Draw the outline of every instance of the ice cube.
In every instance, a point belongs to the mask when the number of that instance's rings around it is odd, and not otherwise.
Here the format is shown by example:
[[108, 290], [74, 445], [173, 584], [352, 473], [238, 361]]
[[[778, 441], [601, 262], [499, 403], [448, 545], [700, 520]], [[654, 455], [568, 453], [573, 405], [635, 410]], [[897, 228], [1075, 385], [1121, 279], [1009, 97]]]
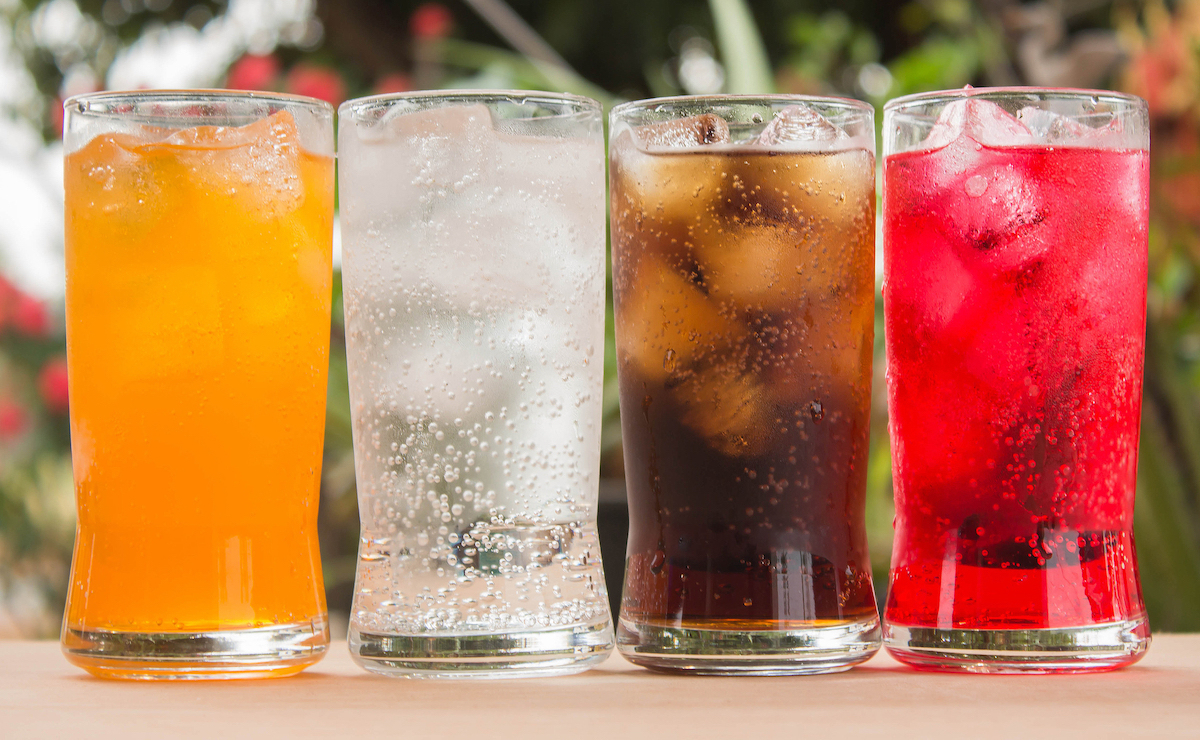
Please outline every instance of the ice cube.
[[622, 363], [632, 363], [639, 375], [653, 382], [663, 382], [668, 376], [685, 374], [700, 360], [745, 340], [750, 332], [742, 323], [722, 312], [699, 287], [678, 270], [651, 256], [644, 256], [635, 269], [632, 285], [623, 294], [617, 317]]
[[823, 274], [810, 258], [813, 245], [808, 241], [811, 231], [784, 224], [760, 224], [737, 227], [696, 238], [696, 258], [705, 286], [714, 298], [731, 301], [739, 307], [768, 312], [800, 301], [808, 291], [828, 292], [828, 273]]
[[983, 99], [969, 98], [946, 105], [924, 142], [927, 149], [943, 148], [964, 135], [981, 144], [989, 146], [1012, 146], [1033, 143], [1035, 139], [1029, 130], [1022, 122], [994, 103]]
[[705, 114], [697, 116], [673, 120], [661, 123], [639, 126], [633, 129], [635, 139], [640, 148], [649, 151], [692, 148], [707, 145], [728, 143], [730, 139], [728, 123], [722, 118], [714, 114]]
[[147, 141], [140, 136], [123, 133], [97, 136], [79, 150], [67, 156], [65, 163], [65, 177], [75, 195], [68, 203], [68, 218], [104, 218], [108, 223], [121, 222], [125, 236], [133, 240], [155, 227], [168, 212], [177, 193], [177, 188], [162, 188], [162, 171], [139, 150]]
[[351, 138], [365, 144], [392, 142], [399, 138], [406, 139], [408, 144], [420, 144], [424, 142], [459, 142], [493, 136], [494, 127], [492, 116], [487, 107], [480, 103], [455, 105], [424, 110], [418, 103], [399, 101], [382, 110], [363, 110], [358, 113], [358, 125], [341, 127], [340, 137], [344, 140], [340, 148], [346, 148], [344, 139]]
[[192, 176], [209, 195], [222, 194], [229, 197], [231, 204], [263, 221], [276, 220], [293, 212], [303, 203], [305, 186], [300, 173], [301, 148], [298, 127], [288, 111], [282, 111], [243, 127], [199, 126], [178, 131], [164, 140], [139, 147], [148, 156], [174, 156], [188, 167]]
[[1062, 143], [1068, 140], [1084, 136], [1089, 128], [1070, 117], [1057, 114], [1054, 112], [1031, 106], [1018, 110], [1017, 117], [1040, 141], [1048, 143]]
[[1052, 245], [1042, 225], [1048, 216], [1038, 180], [1008, 156], [1001, 160], [982, 164], [964, 173], [956, 186], [952, 186], [946, 204], [947, 226], [960, 245], [959, 255], [967, 265], [984, 265], [990, 271], [1014, 272], [1031, 268], [1048, 253]]
[[1114, 148], [1140, 148], [1140, 143], [1127, 133], [1121, 119], [1112, 114], [1094, 114], [1087, 117], [1089, 124], [1075, 117], [1067, 116], [1039, 108], [1030, 106], [1019, 110], [1017, 116], [1041, 142], [1062, 146], [1076, 146]]
[[[956, 248], [958, 256], [969, 269], [990, 273], [996, 270], [1009, 272], [1031, 268], [1046, 254], [1050, 244], [1041, 225], [1048, 215], [1038, 175], [1029, 170], [1030, 162], [1027, 152], [1010, 147], [981, 146], [979, 127], [972, 123], [973, 131], [964, 130], [953, 141], [928, 153], [908, 175], [912, 180], [905, 189], [926, 194], [920, 204], [908, 205], [919, 212], [934, 211], [932, 227], [941, 231]], [[1014, 124], [1021, 127], [1006, 143], [1011, 143], [1020, 136], [1027, 145], [1034, 138], [1021, 123], [990, 102], [972, 100], [959, 102], [961, 115], [981, 113], [989, 116], [993, 135], [997, 128]]]
[[839, 127], [829, 121], [814, 109], [806, 105], [793, 105], [778, 111], [754, 142], [760, 145], [775, 147], [792, 145], [823, 144], [849, 139], [848, 135]]
[[626, 130], [616, 135], [612, 142], [614, 193], [624, 201], [620, 204], [614, 202], [614, 208], [632, 208], [645, 218], [653, 221], [655, 228], [679, 231], [677, 240], [680, 244], [687, 239], [687, 234], [711, 216], [711, 210], [729, 188], [729, 157], [695, 152], [685, 155], [662, 152], [655, 154], [637, 150], [632, 132]]
[[764, 384], [752, 375], [740, 372], [732, 362], [728, 364], [713, 364], [700, 368], [687, 381], [673, 389], [672, 397], [683, 409], [681, 417], [684, 424], [701, 436], [717, 452], [730, 457], [756, 457], [765, 452], [772, 438], [773, 426], [770, 419], [771, 398]]
[[692, 232], [695, 256], [709, 294], [734, 301], [743, 307], [771, 312], [792, 305], [804, 296], [822, 296], [839, 286], [850, 249], [874, 235], [874, 160], [867, 150], [853, 149], [821, 154], [745, 155], [735, 161], [719, 228]]
[[403, 137], [411, 142], [421, 143], [433, 140], [455, 143], [462, 147], [465, 142], [477, 146], [486, 140], [492, 140], [495, 136], [491, 113], [484, 104], [471, 104], [416, 111], [398, 111], [390, 114], [381, 121], [390, 137]]

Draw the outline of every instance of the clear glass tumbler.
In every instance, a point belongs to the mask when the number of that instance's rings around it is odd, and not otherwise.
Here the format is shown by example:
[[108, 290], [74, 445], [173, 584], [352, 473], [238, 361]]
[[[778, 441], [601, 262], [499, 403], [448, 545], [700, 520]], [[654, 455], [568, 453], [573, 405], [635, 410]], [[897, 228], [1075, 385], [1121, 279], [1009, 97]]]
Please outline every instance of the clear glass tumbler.
[[82, 96], [65, 102], [66, 313], [73, 465], [79, 518], [62, 640], [67, 659], [97, 675], [126, 678], [242, 678], [292, 674], [321, 658], [329, 639], [316, 527], [327, 388], [334, 174], [332, 106], [309, 98], [219, 91], [140, 91]]
[[374, 97], [347, 102], [340, 108], [340, 171], [345, 311], [358, 492], [362, 531], [350, 631], [351, 655], [372, 672], [413, 677], [513, 677], [577, 672], [604, 660], [614, 640], [596, 529], [604, 339], [605, 241], [603, 133], [600, 104], [584, 98], [541, 93], [457, 91]]
[[1147, 649], [1150, 637], [1137, 574], [1133, 525], [1147, 287], [1148, 129], [1145, 101], [1115, 92], [1015, 89], [964, 89], [906, 97], [887, 103], [884, 116], [884, 205], [886, 342], [896, 513], [890, 592], [885, 613], [885, 644], [898, 659], [919, 666], [982, 672], [1047, 672], [1097, 670], [1133, 663]]
[[620, 395], [630, 532], [617, 646], [631, 662], [662, 670], [723, 674], [791, 674], [844, 670], [878, 651], [880, 634], [866, 541], [864, 509], [873, 346], [875, 173], [873, 108], [860, 102], [831, 98], [718, 96], [640, 101], [616, 107], [611, 118], [613, 274]]

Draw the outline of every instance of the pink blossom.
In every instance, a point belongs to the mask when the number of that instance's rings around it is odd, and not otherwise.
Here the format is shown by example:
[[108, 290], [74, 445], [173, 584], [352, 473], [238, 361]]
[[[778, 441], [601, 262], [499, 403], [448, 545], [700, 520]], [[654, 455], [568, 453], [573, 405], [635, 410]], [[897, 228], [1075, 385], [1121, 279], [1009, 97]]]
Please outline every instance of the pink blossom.
[[453, 18], [449, 10], [443, 4], [432, 2], [421, 4], [410, 17], [410, 30], [414, 37], [425, 39], [436, 39], [445, 37], [450, 31], [453, 24]]
[[29, 337], [42, 338], [48, 335], [50, 326], [49, 317], [45, 305], [37, 299], [24, 293], [18, 292], [10, 304], [12, 311], [12, 324], [17, 331]]
[[227, 75], [226, 85], [229, 89], [250, 90], [268, 90], [273, 88], [280, 71], [280, 63], [274, 55], [256, 55], [248, 54], [243, 56], [231, 65]]
[[21, 434], [28, 427], [28, 416], [23, 407], [16, 403], [12, 398], [0, 397], [0, 440], [6, 440], [14, 438]]
[[328, 68], [305, 63], [299, 63], [292, 68], [288, 74], [285, 85], [286, 90], [291, 93], [315, 98], [326, 101], [336, 106], [346, 99], [345, 84], [337, 72]]
[[38, 375], [37, 384], [40, 395], [47, 408], [53, 413], [59, 414], [67, 411], [69, 398], [68, 387], [68, 374], [66, 358], [60, 355], [52, 358], [45, 363]]

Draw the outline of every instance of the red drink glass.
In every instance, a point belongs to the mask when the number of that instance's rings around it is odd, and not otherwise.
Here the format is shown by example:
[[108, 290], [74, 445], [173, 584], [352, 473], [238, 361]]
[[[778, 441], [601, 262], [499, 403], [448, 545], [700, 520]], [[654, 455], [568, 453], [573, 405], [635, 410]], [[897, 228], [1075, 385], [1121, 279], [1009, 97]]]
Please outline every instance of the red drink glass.
[[1106, 669], [1132, 663], [1145, 652], [1150, 639], [1137, 573], [1132, 524], [1141, 397], [1147, 276], [1148, 132], [1145, 101], [1113, 92], [1013, 89], [936, 92], [889, 101], [884, 114], [884, 296], [890, 418], [896, 505], [895, 540], [883, 639], [895, 657], [916, 666], [984, 672], [1050, 672]]

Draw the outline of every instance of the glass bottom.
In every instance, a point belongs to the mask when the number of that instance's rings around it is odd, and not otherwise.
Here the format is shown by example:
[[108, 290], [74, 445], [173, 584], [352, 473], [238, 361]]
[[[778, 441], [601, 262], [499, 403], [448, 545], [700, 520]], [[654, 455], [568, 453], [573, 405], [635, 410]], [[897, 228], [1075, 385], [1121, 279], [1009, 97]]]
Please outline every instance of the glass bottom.
[[987, 630], [921, 628], [887, 624], [884, 629], [884, 642], [887, 649], [896, 659], [917, 668], [958, 672], [987, 673], [1078, 673], [1110, 670], [1131, 664], [1140, 659], [1148, 648], [1151, 640], [1147, 621], [1144, 616], [1138, 619], [1071, 628]]
[[386, 676], [412, 678], [513, 678], [564, 675], [583, 671], [605, 660], [614, 647], [611, 623], [607, 620], [598, 623], [561, 628], [502, 633], [467, 633], [448, 635], [402, 635], [365, 632], [352, 625], [349, 631], [349, 651], [355, 662], [368, 671]]
[[628, 661], [656, 671], [710, 675], [800, 675], [843, 671], [870, 658], [880, 649], [880, 624], [877, 616], [859, 621], [766, 630], [694, 624], [638, 623], [622, 617], [618, 631], [618, 648]]
[[99, 677], [119, 679], [150, 680], [208, 680], [280, 677], [297, 673], [322, 658], [330, 640], [327, 620], [323, 616], [310, 622], [241, 630], [218, 630], [203, 632], [178, 632], [144, 633], [101, 630], [90, 631], [66, 628], [62, 636], [62, 649], [68, 661]]

